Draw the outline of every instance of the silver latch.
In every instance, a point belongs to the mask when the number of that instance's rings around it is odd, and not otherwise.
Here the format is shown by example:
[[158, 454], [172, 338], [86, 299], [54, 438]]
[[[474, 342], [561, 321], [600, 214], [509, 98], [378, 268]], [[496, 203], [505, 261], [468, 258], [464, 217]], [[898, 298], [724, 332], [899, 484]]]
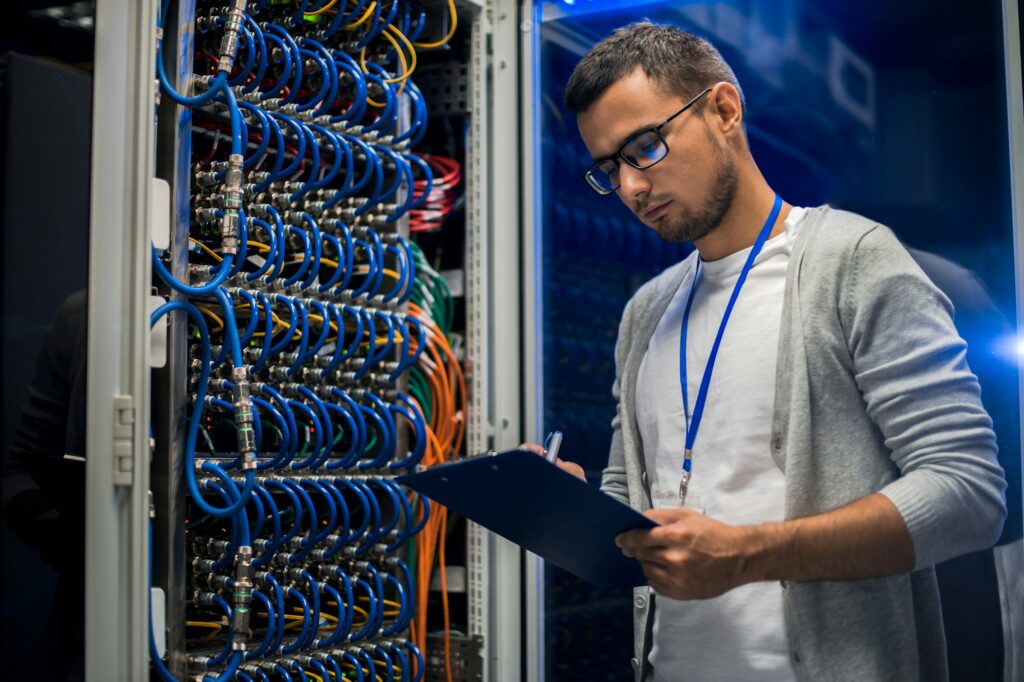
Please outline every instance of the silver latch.
[[133, 452], [135, 417], [135, 411], [133, 398], [129, 396], [115, 396], [113, 406], [113, 462], [112, 481], [114, 485], [129, 486], [133, 485], [134, 461]]

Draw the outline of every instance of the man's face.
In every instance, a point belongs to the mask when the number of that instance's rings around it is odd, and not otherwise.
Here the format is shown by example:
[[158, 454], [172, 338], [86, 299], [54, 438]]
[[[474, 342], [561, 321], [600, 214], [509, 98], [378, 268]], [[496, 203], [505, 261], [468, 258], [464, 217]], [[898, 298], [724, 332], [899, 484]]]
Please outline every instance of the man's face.
[[[713, 90], [700, 105], [685, 112], [670, 122], [659, 131], [669, 146], [669, 154], [655, 165], [640, 171], [619, 159], [617, 195], [642, 222], [656, 231], [662, 239], [671, 242], [695, 241], [706, 235], [718, 225], [733, 203], [737, 182], [736, 164], [732, 152], [714, 134], [704, 119], [706, 101], [716, 94]], [[666, 92], [639, 68], [611, 86], [589, 109], [578, 116], [577, 123], [584, 142], [594, 160], [614, 155], [625, 141], [638, 132], [656, 126], [681, 108], [687, 100]]]

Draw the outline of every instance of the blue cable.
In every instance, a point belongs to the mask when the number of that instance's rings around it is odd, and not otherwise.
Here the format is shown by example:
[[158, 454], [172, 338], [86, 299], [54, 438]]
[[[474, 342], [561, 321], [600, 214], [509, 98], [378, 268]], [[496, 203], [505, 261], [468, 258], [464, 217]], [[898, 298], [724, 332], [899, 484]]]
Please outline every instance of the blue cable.
[[390, 479], [381, 479], [379, 483], [382, 486], [391, 489], [393, 500], [397, 502], [401, 509], [403, 520], [404, 518], [403, 528], [397, 532], [397, 539], [387, 547], [386, 551], [391, 552], [397, 551], [405, 541], [412, 537], [412, 533], [409, 532], [414, 523], [414, 513], [411, 505], [404, 492], [397, 483]]
[[298, 601], [303, 613], [302, 629], [297, 637], [292, 643], [282, 646], [280, 650], [282, 654], [289, 655], [296, 651], [300, 648], [307, 638], [311, 619], [309, 604], [305, 597], [299, 590], [289, 587], [286, 592], [288, 596], [294, 597]]
[[[209, 661], [208, 665], [212, 667], [218, 666], [227, 659], [231, 651], [232, 641], [232, 635], [229, 629], [225, 644], [221, 651]], [[232, 609], [228, 603], [221, 597], [213, 593], [211, 601], [224, 611], [228, 623], [232, 622]]]
[[308, 275], [302, 284], [302, 288], [306, 289], [313, 285], [318, 278], [322, 253], [322, 243], [321, 234], [317, 223], [307, 212], [302, 212], [300, 215], [303, 222], [308, 225], [310, 232], [309, 241], [312, 252], [312, 258]]
[[363, 658], [368, 669], [369, 673], [369, 678], [372, 680], [376, 679], [377, 675], [376, 666], [371, 655], [363, 649], [360, 649], [356, 652], [359, 657]]
[[[150, 318], [152, 326], [165, 315], [174, 310], [184, 310], [192, 318], [200, 337], [200, 373], [195, 401], [186, 436], [185, 469], [185, 478], [191, 495], [203, 512], [212, 516], [223, 517], [232, 515], [247, 504], [255, 482], [255, 470], [247, 470], [245, 487], [236, 502], [225, 508], [216, 508], [205, 501], [198, 488], [195, 476], [195, 447], [208, 385], [211, 365], [209, 335], [203, 316], [194, 305], [181, 301], [172, 301], [162, 305], [152, 313]], [[203, 467], [205, 471], [209, 464], [223, 478], [230, 479], [222, 470], [211, 462], [207, 461]]]
[[318, 585], [316, 581], [308, 571], [304, 570], [300, 573], [301, 578], [305, 581], [310, 590], [311, 614], [311, 619], [312, 627], [309, 635], [303, 643], [302, 648], [310, 648], [314, 642], [319, 629], [320, 615], [320, 602]]
[[275, 24], [270, 24], [266, 31], [271, 31], [282, 39], [285, 44], [285, 49], [292, 53], [291, 66], [291, 70], [293, 78], [289, 86], [290, 91], [288, 95], [280, 100], [280, 104], [283, 105], [292, 103], [300, 90], [303, 78], [302, 63], [301, 55], [298, 47], [290, 33], [283, 28]]
[[368, 613], [367, 622], [358, 630], [350, 635], [350, 641], [356, 641], [368, 638], [374, 633], [373, 628], [376, 618], [376, 596], [370, 584], [361, 578], [355, 580], [355, 586], [361, 588], [366, 594], [368, 598], [367, 613]]
[[402, 682], [411, 682], [412, 671], [408, 666], [408, 658], [402, 648], [396, 643], [392, 641], [387, 643], [388, 648], [399, 661], [398, 665], [402, 671]]
[[298, 428], [294, 419], [294, 415], [286, 399], [272, 387], [266, 384], [261, 383], [253, 387], [268, 396], [278, 405], [279, 411], [285, 418], [288, 424], [289, 445], [288, 450], [291, 459], [295, 454], [298, 449]]
[[250, 316], [246, 327], [240, 339], [240, 346], [247, 346], [251, 340], [254, 332], [255, 332], [259, 322], [259, 317], [257, 303], [255, 298], [248, 290], [237, 288], [231, 291], [247, 301], [250, 308]]
[[265, 655], [269, 649], [276, 634], [274, 624], [275, 614], [269, 598], [260, 592], [254, 590], [251, 595], [261, 603], [267, 611], [268, 617], [268, 625], [261, 644], [255, 649], [244, 654], [244, 660], [250, 660]]
[[[406, 531], [406, 535], [410, 537], [420, 532], [425, 526], [430, 516], [431, 510], [429, 498], [417, 494], [417, 498], [423, 503], [423, 515], [419, 522], [411, 529]], [[412, 591], [411, 586], [409, 591]]]
[[279, 410], [265, 400], [254, 396], [252, 399], [254, 406], [262, 409], [271, 414], [277, 426], [281, 433], [281, 442], [279, 450], [270, 461], [263, 461], [258, 464], [258, 469], [264, 469], [278, 466], [288, 457], [289, 429], [286, 419]]
[[331, 533], [330, 527], [321, 534], [317, 534], [316, 529], [319, 524], [316, 507], [306, 490], [298, 482], [286, 478], [285, 485], [292, 487], [300, 499], [306, 504], [309, 518], [309, 537], [303, 537], [299, 539], [300, 550], [289, 556], [289, 562], [296, 563], [300, 561], [310, 554], [318, 541]]
[[332, 450], [334, 438], [333, 426], [330, 419], [330, 414], [325, 404], [314, 392], [304, 385], [299, 385], [296, 390], [316, 407], [321, 427], [323, 432], [322, 437], [322, 447], [321, 452], [309, 467], [315, 468], [321, 465], [330, 455]]
[[[372, 483], [389, 498], [391, 503], [391, 512], [390, 517], [387, 522], [380, 526], [378, 533], [378, 537], [385, 538], [397, 527], [402, 515], [402, 507], [399, 502], [394, 490], [384, 484], [380, 480], [374, 479], [370, 479], [366, 482], [369, 488]], [[389, 552], [394, 550], [388, 549]]]
[[277, 82], [268, 90], [261, 94], [260, 99], [265, 101], [274, 97], [283, 89], [287, 86], [288, 80], [291, 74], [292, 66], [292, 56], [290, 51], [285, 43], [280, 37], [270, 34], [264, 34], [264, 39], [278, 46], [282, 57], [281, 61], [282, 65], [281, 72]]
[[[239, 42], [238, 47], [240, 48], [244, 45], [246, 52], [246, 58], [244, 66], [239, 67], [239, 73], [233, 77], [229, 77], [227, 81], [227, 86], [237, 86], [245, 81], [247, 76], [251, 74], [256, 64], [256, 46], [254, 38], [246, 29], [244, 24], [239, 32]], [[225, 17], [217, 17], [217, 25], [222, 28], [226, 23]], [[234, 66], [239, 66], [236, 62]]]
[[270, 651], [276, 654], [279, 650], [284, 637], [286, 620], [285, 617], [285, 598], [283, 589], [271, 573], [265, 573], [262, 577], [263, 581], [268, 585], [274, 593], [277, 619], [276, 634], [273, 644]]
[[343, 278], [336, 286], [333, 292], [334, 295], [340, 295], [341, 292], [347, 289], [350, 283], [354, 268], [354, 260], [355, 244], [350, 231], [340, 220], [335, 222], [335, 226], [338, 228], [341, 235], [345, 241], [344, 250], [345, 259], [344, 264], [339, 263], [343, 268]]
[[[300, 462], [292, 462], [290, 466], [294, 469], [308, 468], [319, 456], [319, 452], [323, 445], [323, 429], [318, 416], [312, 409], [303, 403], [295, 400], [288, 400], [288, 404], [293, 410], [297, 410], [304, 413], [308, 420], [313, 422], [313, 444], [307, 457]], [[309, 439], [307, 434], [306, 441], [308, 443]]]
[[260, 57], [260, 64], [253, 78], [252, 82], [242, 88], [242, 92], [250, 92], [258, 88], [262, 82], [266, 71], [269, 65], [269, 53], [267, 49], [265, 39], [262, 31], [258, 25], [247, 12], [243, 16], [245, 22], [256, 39]]
[[300, 319], [299, 327], [300, 325], [298, 344], [293, 353], [294, 359], [289, 367], [287, 371], [289, 377], [294, 377], [300, 370], [304, 359], [309, 338], [309, 318], [308, 311], [303, 300], [297, 298], [293, 300], [293, 305]]
[[[332, 78], [336, 82], [337, 77], [336, 70], [328, 67], [327, 62], [318, 54], [311, 50], [305, 49], [300, 47], [299, 50], [300, 57], [304, 57], [317, 63], [319, 69], [321, 84], [320, 88], [307, 102], [297, 103], [296, 111], [301, 112], [309, 111], [311, 109], [318, 108], [327, 102], [327, 98], [331, 90], [331, 82]], [[330, 60], [331, 65], [333, 66], [333, 60]]]
[[239, 337], [234, 312], [233, 305], [226, 290], [219, 287], [212, 292], [217, 299], [222, 308], [225, 327], [224, 332], [224, 336], [229, 348], [233, 366], [239, 368], [244, 366]]
[[226, 255], [221, 263], [217, 266], [210, 281], [200, 286], [190, 286], [176, 280], [163, 263], [157, 249], [153, 246], [152, 253], [152, 260], [153, 268], [159, 277], [167, 286], [181, 294], [192, 298], [206, 296], [218, 289], [227, 277], [234, 264], [234, 257], [230, 254]]
[[[293, 519], [291, 528], [282, 535], [279, 542], [275, 544], [274, 551], [275, 551], [286, 543], [292, 538], [297, 536], [301, 530], [302, 519], [303, 517], [301, 503], [298, 496], [290, 486], [285, 485], [281, 480], [270, 479], [263, 484], [268, 487], [272, 487], [285, 493], [290, 499], [293, 512]], [[264, 556], [272, 551], [268, 549], [267, 553]]]
[[378, 645], [374, 645], [374, 651], [381, 659], [384, 663], [386, 673], [385, 682], [394, 682], [394, 667], [390, 657], [384, 648]]
[[406, 303], [410, 298], [415, 288], [415, 279], [416, 275], [415, 258], [408, 240], [398, 234], [395, 239], [400, 247], [406, 252], [406, 261], [408, 269], [408, 286], [406, 290], [399, 299], [399, 303]]
[[275, 343], [271, 340], [269, 356], [274, 356], [281, 352], [286, 346], [290, 344], [300, 322], [300, 316], [295, 308], [293, 299], [287, 296], [276, 294], [274, 296], [274, 303], [283, 303], [287, 308], [289, 312], [289, 327], [285, 332], [281, 340]]
[[344, 602], [339, 592], [329, 585], [322, 583], [321, 586], [324, 592], [334, 599], [337, 606], [336, 624], [331, 634], [326, 638], [319, 640], [315, 643], [316, 648], [321, 649], [329, 647], [341, 640], [344, 635], [344, 626], [346, 618], [344, 611]]
[[296, 139], [296, 151], [293, 159], [289, 165], [278, 172], [273, 179], [278, 180], [290, 177], [296, 173], [300, 168], [302, 161], [305, 156], [306, 145], [307, 139], [304, 131], [304, 127], [298, 122], [286, 115], [276, 112], [272, 112], [271, 116], [281, 121], [291, 129]]
[[309, 234], [304, 230], [291, 224], [288, 228], [289, 233], [297, 235], [303, 240], [303, 260], [301, 266], [292, 274], [283, 281], [284, 286], [289, 286], [302, 279], [309, 269], [313, 259], [313, 245]]
[[379, 504], [373, 493], [365, 482], [357, 479], [353, 479], [350, 484], [361, 489], [364, 495], [364, 499], [367, 504], [371, 517], [371, 521], [367, 528], [362, 544], [354, 549], [355, 556], [361, 556], [370, 551], [381, 538], [380, 526], [381, 516], [381, 512]]
[[374, 193], [378, 192], [383, 181], [383, 177], [378, 155], [370, 146], [357, 137], [343, 133], [342, 138], [359, 149], [363, 156], [364, 164], [360, 172], [360, 179], [350, 189], [351, 194], [362, 192], [373, 179], [376, 187]]
[[416, 154], [408, 154], [403, 154], [403, 158], [409, 163], [417, 165], [423, 173], [426, 184], [419, 197], [415, 199], [409, 207], [412, 210], [420, 208], [426, 201], [433, 189], [433, 172], [428, 163]]
[[322, 241], [326, 242], [334, 249], [338, 264], [333, 273], [327, 281], [321, 284], [317, 290], [321, 293], [325, 293], [333, 287], [342, 277], [345, 273], [342, 260], [344, 254], [340, 243], [336, 236], [323, 230], [320, 235]]
[[[264, 229], [268, 237], [270, 249], [264, 259], [264, 263], [255, 271], [246, 275], [246, 282], [252, 282], [258, 279], [267, 273], [274, 264], [278, 247], [277, 235], [274, 227], [265, 221], [257, 218], [248, 219], [255, 225]], [[280, 248], [284, 248], [283, 244]]]
[[416, 676], [414, 682], [422, 682], [425, 672], [425, 664], [423, 655], [419, 648], [411, 641], [408, 640], [403, 643], [411, 652], [416, 661]]
[[355, 655], [349, 651], [345, 650], [342, 655], [342, 659], [352, 665], [356, 674], [356, 682], [363, 682], [365, 680], [361, 665]]
[[427, 429], [424, 417], [417, 407], [403, 394], [399, 392], [398, 399], [405, 405], [390, 404], [388, 407], [391, 412], [403, 416], [411, 424], [416, 436], [415, 443], [408, 457], [401, 460], [390, 463], [389, 468], [393, 469], [413, 467], [420, 462], [425, 454], [427, 442]]
[[352, 529], [350, 534], [345, 539], [345, 543], [354, 543], [364, 534], [369, 527], [373, 519], [373, 513], [366, 494], [358, 487], [354, 485], [350, 479], [339, 479], [335, 479], [335, 484], [343, 487], [352, 492], [360, 502], [360, 506], [363, 511], [362, 519], [358, 525]]
[[350, 460], [358, 448], [360, 440], [359, 437], [359, 428], [353, 416], [345, 409], [341, 406], [335, 403], [327, 401], [323, 401], [324, 406], [329, 410], [341, 416], [346, 423], [346, 428], [342, 428], [342, 433], [350, 435], [349, 442], [349, 447], [335, 459], [323, 462], [327, 469], [332, 469], [340, 467], [344, 463]]
[[251, 112], [258, 121], [260, 125], [260, 143], [250, 156], [246, 157], [243, 163], [243, 169], [249, 169], [256, 165], [268, 150], [271, 138], [271, 126], [269, 122], [267, 113], [247, 102], [242, 102], [238, 103], [240, 108]]

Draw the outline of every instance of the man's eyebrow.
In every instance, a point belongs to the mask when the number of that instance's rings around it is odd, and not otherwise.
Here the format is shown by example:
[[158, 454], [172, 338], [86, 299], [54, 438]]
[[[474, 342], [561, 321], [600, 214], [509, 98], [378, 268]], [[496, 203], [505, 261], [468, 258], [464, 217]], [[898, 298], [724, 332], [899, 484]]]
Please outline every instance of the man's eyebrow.
[[627, 142], [639, 134], [646, 131], [656, 128], [660, 122], [658, 123], [650, 123], [638, 126], [622, 137], [620, 142], [616, 146], [614, 151], [606, 155], [596, 157], [592, 157], [592, 161], [595, 163], [612, 158]]

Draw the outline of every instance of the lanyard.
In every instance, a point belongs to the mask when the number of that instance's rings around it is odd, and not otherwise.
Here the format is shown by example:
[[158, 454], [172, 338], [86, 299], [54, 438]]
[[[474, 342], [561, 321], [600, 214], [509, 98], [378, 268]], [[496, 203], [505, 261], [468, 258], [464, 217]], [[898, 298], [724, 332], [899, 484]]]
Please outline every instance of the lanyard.
[[701, 421], [717, 353], [733, 308], [749, 272], [768, 237], [781, 209], [782, 199], [776, 194], [772, 209], [755, 242], [740, 273], [724, 312], [723, 317], [711, 349], [699, 388], [692, 417], [689, 410], [686, 359], [686, 347], [688, 319], [701, 273], [699, 255], [682, 320], [679, 356], [680, 381], [685, 415], [687, 422], [684, 454], [679, 492], [680, 506], [684, 505], [692, 467], [692, 450]]

